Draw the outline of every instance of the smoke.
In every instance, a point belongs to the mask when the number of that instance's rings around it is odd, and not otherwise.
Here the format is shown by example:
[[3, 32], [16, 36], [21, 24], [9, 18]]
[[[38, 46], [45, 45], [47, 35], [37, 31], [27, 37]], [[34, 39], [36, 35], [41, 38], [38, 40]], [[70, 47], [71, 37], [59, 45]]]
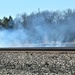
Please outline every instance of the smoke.
[[[22, 17], [18, 18], [20, 17], [14, 19], [14, 28], [12, 29], [0, 29], [0, 48], [3, 47], [73, 47], [75, 46], [74, 41], [75, 43], [75, 23], [74, 25], [73, 20], [68, 21], [64, 20], [61, 20], [64, 22], [60, 23], [61, 21], [58, 22], [58, 20], [51, 20], [53, 21], [52, 23], [49, 19], [49, 21], [48, 23], [48, 18], [50, 19], [51, 18], [52, 19], [50, 15], [51, 15], [50, 13], [44, 11], [44, 12], [39, 13], [31, 15], [29, 15], [26, 19], [26, 23], [27, 24], [23, 25], [23, 21]], [[50, 18], [48, 17], [50, 16]]]

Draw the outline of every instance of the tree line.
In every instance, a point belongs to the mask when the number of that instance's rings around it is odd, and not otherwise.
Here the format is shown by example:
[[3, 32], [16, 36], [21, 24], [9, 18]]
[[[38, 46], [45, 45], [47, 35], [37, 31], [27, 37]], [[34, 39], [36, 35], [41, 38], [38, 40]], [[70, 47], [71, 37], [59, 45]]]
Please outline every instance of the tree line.
[[[62, 11], [64, 12], [56, 11], [51, 12], [53, 11], [46, 11], [48, 10], [44, 11], [35, 13], [33, 12], [29, 15], [28, 15], [25, 13], [20, 15], [20, 18], [19, 16], [15, 18], [16, 20], [16, 21], [15, 23], [12, 17], [13, 16], [9, 16], [9, 18], [5, 17], [2, 18], [4, 19], [0, 19], [0, 26], [1, 26], [7, 29], [12, 28], [14, 28], [14, 25], [16, 28], [16, 24], [18, 27], [18, 24], [23, 25], [21, 26], [26, 27], [30, 24], [31, 26], [33, 21], [34, 20], [39, 17], [39, 20], [42, 15], [44, 19], [44, 23], [45, 22], [50, 25], [52, 24], [63, 25], [61, 24], [66, 24], [67, 25], [71, 23], [71, 24], [75, 24], [75, 10], [68, 9], [66, 10]], [[37, 21], [38, 23], [38, 20]]]

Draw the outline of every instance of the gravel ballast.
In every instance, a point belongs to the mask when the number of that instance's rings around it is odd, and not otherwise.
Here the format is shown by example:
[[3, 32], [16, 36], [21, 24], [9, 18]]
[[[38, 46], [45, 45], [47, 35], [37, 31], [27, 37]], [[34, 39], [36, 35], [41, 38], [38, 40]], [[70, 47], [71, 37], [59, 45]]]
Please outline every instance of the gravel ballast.
[[75, 52], [69, 51], [71, 52], [67, 51], [69, 52], [65, 51], [47, 51], [49, 52], [43, 51], [28, 51], [30, 52], [24, 51], [8, 51], [4, 52], [0, 52], [0, 75], [75, 75]]

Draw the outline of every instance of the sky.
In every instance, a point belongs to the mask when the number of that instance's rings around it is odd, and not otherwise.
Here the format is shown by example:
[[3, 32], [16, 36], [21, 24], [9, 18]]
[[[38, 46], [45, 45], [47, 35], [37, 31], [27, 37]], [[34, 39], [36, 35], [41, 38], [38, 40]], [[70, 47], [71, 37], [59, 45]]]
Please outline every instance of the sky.
[[21, 14], [25, 12], [25, 13], [29, 14], [33, 12], [38, 12], [38, 7], [40, 10], [41, 11], [47, 10], [51, 11], [54, 10], [52, 11], [59, 10], [64, 10], [68, 8], [74, 9], [75, 7], [75, 0], [0, 0], [0, 18], [4, 17], [4, 16], [8, 17], [10, 15], [14, 18], [15, 18], [17, 14]]

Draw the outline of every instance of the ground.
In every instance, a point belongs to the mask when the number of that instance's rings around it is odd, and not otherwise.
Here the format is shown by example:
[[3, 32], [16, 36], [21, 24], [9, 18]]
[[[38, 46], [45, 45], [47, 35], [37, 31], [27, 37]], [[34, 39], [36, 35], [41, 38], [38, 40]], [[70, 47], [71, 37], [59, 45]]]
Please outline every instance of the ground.
[[75, 75], [75, 52], [73, 51], [67, 51], [69, 52], [65, 51], [42, 51], [44, 52], [40, 51], [4, 51], [2, 52], [1, 50], [0, 55], [0, 75]]

